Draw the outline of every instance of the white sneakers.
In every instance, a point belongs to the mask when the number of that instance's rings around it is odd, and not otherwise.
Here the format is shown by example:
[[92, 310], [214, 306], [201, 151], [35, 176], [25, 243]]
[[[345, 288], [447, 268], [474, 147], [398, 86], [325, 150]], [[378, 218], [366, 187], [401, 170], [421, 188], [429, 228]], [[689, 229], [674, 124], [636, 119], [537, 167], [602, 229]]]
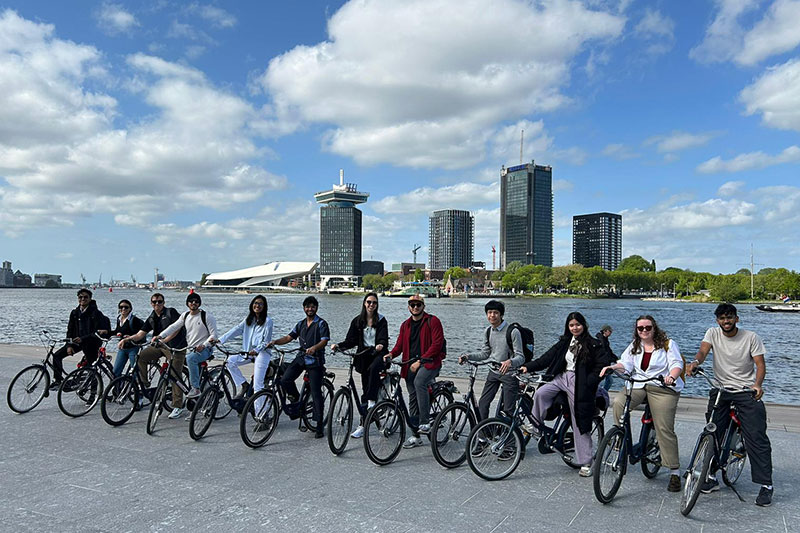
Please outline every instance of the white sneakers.
[[200, 396], [201, 392], [200, 388], [194, 387], [193, 387], [186, 396], [187, 399], [191, 399]]
[[364, 432], [364, 430], [363, 426], [359, 425], [351, 435], [351, 437], [357, 439], [362, 437]]
[[424, 441], [421, 437], [413, 436], [409, 437], [403, 445], [403, 448], [408, 449], [424, 445]]
[[591, 477], [593, 472], [592, 473], [592, 469], [591, 465], [585, 465], [580, 468], [579, 475], [582, 477]]
[[429, 434], [431, 428], [430, 424], [421, 424], [418, 428], [418, 432], [421, 434]]
[[186, 409], [182, 407], [175, 407], [168, 417], [170, 419], [177, 419], [181, 417], [186, 411]]

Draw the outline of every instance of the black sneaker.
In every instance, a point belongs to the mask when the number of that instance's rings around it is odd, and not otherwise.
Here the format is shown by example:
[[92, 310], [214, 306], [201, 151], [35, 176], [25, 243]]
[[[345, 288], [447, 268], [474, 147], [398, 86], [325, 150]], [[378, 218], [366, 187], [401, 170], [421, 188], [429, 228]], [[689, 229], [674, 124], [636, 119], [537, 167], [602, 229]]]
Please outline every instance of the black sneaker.
[[49, 389], [50, 390], [57, 390], [59, 389], [61, 385], [61, 381], [54, 381], [50, 384]]
[[670, 474], [667, 490], [670, 492], [681, 492], [681, 481], [679, 476], [674, 474]]
[[325, 435], [323, 430], [322, 429], [318, 429], [315, 433], [315, 438], [318, 439], [323, 438]]
[[702, 484], [700, 489], [702, 493], [707, 494], [720, 490], [719, 482], [715, 479], [708, 479]]
[[767, 507], [771, 505], [772, 497], [773, 493], [773, 489], [762, 486], [758, 495], [755, 501], [755, 505], [762, 507]]

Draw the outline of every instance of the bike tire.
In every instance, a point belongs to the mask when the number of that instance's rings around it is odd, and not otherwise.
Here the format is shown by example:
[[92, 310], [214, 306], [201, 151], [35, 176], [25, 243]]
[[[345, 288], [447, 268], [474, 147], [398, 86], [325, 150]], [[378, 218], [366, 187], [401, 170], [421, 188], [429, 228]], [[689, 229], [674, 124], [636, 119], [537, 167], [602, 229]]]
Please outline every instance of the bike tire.
[[105, 389], [101, 399], [100, 406], [101, 414], [104, 421], [111, 426], [119, 426], [127, 422], [132, 416], [136, 409], [140, 396], [138, 385], [136, 379], [131, 375], [122, 375], [112, 380]]
[[519, 430], [513, 427], [508, 420], [503, 418], [489, 418], [478, 423], [473, 429], [468, 438], [466, 458], [471, 470], [480, 477], [489, 481], [496, 481], [504, 479], [515, 471], [522, 459], [524, 441]]
[[73, 370], [64, 378], [58, 391], [57, 397], [59, 409], [66, 415], [73, 418], [81, 417], [91, 411], [98, 403], [103, 393], [103, 380], [99, 372], [95, 368], [86, 367]]
[[240, 420], [240, 435], [244, 444], [253, 449], [263, 446], [272, 436], [277, 426], [280, 414], [279, 407], [279, 399], [271, 389], [263, 389], [250, 397], [243, 409]]
[[[594, 451], [591, 462], [593, 463], [599, 448], [599, 444], [605, 435], [603, 419], [599, 416], [594, 416], [592, 420], [591, 439], [592, 437], [592, 448]], [[573, 448], [573, 453], [566, 453], [561, 456], [563, 461], [569, 466], [576, 469], [577, 469], [584, 465], [577, 462], [576, 456]]]
[[708, 433], [703, 435], [697, 445], [696, 453], [692, 462], [687, 470], [686, 478], [681, 496], [680, 511], [683, 516], [688, 516], [692, 510], [700, 493], [700, 489], [702, 484], [707, 477], [714, 450], [713, 434]]
[[216, 419], [215, 416], [220, 400], [221, 392], [213, 386], [209, 387], [199, 396], [191, 413], [189, 423], [189, 433], [191, 438], [196, 441], [203, 437], [210, 427], [211, 423]]
[[222, 372], [222, 377], [220, 383], [222, 394], [220, 395], [215, 415], [213, 420], [219, 420], [225, 418], [234, 409], [229, 399], [233, 398], [236, 394], [236, 387], [233, 378], [227, 368], [217, 367], [210, 372], [212, 380], [216, 373]]
[[401, 449], [406, 436], [406, 420], [398, 407], [392, 400], [386, 400], [376, 404], [369, 412], [364, 423], [364, 430], [363, 439], [366, 454], [371, 461], [380, 466], [387, 465], [394, 461]]
[[745, 466], [747, 459], [747, 452], [742, 433], [741, 426], [737, 425], [730, 431], [726, 448], [728, 452], [726, 463], [722, 470], [722, 476], [724, 483], [728, 486], [732, 486], [739, 478]]
[[343, 387], [338, 390], [334, 396], [332, 401], [329, 415], [327, 421], [327, 438], [330, 450], [335, 455], [339, 455], [344, 452], [349, 440], [352, 429], [354, 409], [351, 392], [349, 388]]
[[434, 458], [442, 466], [446, 468], [456, 468], [466, 461], [467, 440], [476, 422], [475, 417], [468, 405], [463, 402], [455, 402], [450, 404], [438, 413], [431, 427], [431, 447]]
[[605, 435], [599, 445], [593, 467], [593, 488], [596, 499], [604, 504], [610, 503], [618, 492], [625, 474], [629, 453], [625, 440], [625, 433], [621, 427], [614, 426]]
[[10, 409], [19, 414], [23, 414], [32, 410], [39, 405], [46, 395], [50, 385], [50, 378], [49, 373], [44, 365], [39, 364], [35, 364], [24, 368], [14, 376], [7, 391], [7, 403]]
[[432, 396], [430, 404], [430, 420], [433, 420], [442, 410], [453, 402], [453, 397], [451, 391], [444, 389], [440, 389]]
[[148, 435], [153, 435], [158, 421], [166, 405], [166, 398], [169, 382], [166, 378], [159, 381], [159, 382], [154, 393], [152, 402], [150, 406], [146, 427], [146, 431]]
[[656, 434], [654, 427], [650, 426], [646, 437], [644, 453], [641, 459], [641, 469], [644, 476], [649, 479], [655, 478], [661, 467], [661, 460], [660, 449]]
[[[322, 422], [323, 428], [327, 423], [327, 418], [330, 412], [330, 408], [334, 393], [334, 389], [333, 385], [328, 378], [324, 378], [322, 385], [323, 403]], [[302, 422], [309, 431], [316, 432], [317, 428], [316, 422], [313, 418], [313, 396], [309, 393], [303, 406], [301, 406], [301, 416]]]

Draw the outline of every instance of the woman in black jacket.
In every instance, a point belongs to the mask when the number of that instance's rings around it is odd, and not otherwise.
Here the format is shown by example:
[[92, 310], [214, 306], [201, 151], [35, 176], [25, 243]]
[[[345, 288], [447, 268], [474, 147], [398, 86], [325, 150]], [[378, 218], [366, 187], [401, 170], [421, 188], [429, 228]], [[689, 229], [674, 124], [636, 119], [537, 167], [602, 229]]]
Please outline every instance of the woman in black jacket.
[[[364, 298], [361, 313], [352, 320], [346, 338], [343, 342], [332, 346], [333, 350], [345, 350], [356, 346], [359, 353], [370, 347], [374, 348], [356, 357], [354, 361], [354, 367], [361, 375], [362, 389], [363, 393], [361, 399], [370, 408], [376, 403], [380, 385], [380, 372], [387, 367], [383, 357], [387, 352], [388, 338], [388, 324], [384, 316], [378, 314], [378, 298], [376, 293], [370, 292]], [[363, 433], [363, 426], [359, 425], [351, 436], [359, 439]]]
[[595, 399], [600, 379], [600, 370], [608, 363], [604, 348], [596, 339], [591, 336], [585, 319], [580, 312], [572, 312], [567, 316], [563, 337], [540, 357], [525, 364], [521, 368], [523, 372], [547, 369], [546, 374], [554, 377], [552, 381], [541, 386], [534, 395], [533, 418], [539, 425], [543, 425], [546, 412], [559, 392], [564, 391], [567, 395], [570, 408], [575, 444], [576, 461], [583, 465], [579, 475], [586, 477], [591, 476], [592, 446], [591, 434], [592, 420], [596, 410]]
[[[119, 314], [116, 321], [116, 325], [115, 329], [111, 331], [111, 335], [121, 337], [128, 337], [136, 334], [142, 329], [144, 322], [132, 313], [132, 305], [130, 301], [126, 299], [121, 299], [118, 305]], [[125, 347], [121, 341], [119, 346], [113, 368], [114, 375], [118, 377], [122, 374], [126, 361], [130, 361], [130, 366], [134, 367], [136, 356], [140, 350], [140, 346], [131, 346]]]

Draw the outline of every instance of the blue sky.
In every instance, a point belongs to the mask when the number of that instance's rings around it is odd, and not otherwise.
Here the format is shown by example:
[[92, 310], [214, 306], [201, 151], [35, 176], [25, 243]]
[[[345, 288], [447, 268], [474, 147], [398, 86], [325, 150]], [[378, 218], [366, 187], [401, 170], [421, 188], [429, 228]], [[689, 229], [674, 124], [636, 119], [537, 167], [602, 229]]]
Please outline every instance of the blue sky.
[[730, 273], [748, 264], [751, 242], [757, 265], [800, 269], [797, 226], [800, 221], [800, 0], [717, 0], [686, 2], [619, 0], [550, 1], [464, 0], [313, 2], [26, 2], [0, 3], [0, 257], [26, 272], [61, 273], [66, 282], [86, 278], [150, 279], [156, 266], [170, 279], [198, 279], [201, 273], [241, 268], [275, 260], [318, 260], [318, 218], [313, 195], [337, 182], [339, 169], [371, 197], [364, 210], [364, 257], [390, 262], [409, 261], [413, 244], [422, 244], [418, 259], [427, 260], [428, 212], [443, 208], [469, 209], [476, 217], [476, 259], [491, 265], [491, 246], [499, 243], [499, 168], [519, 163], [520, 130], [525, 129], [524, 160], [554, 166], [555, 265], [571, 263], [571, 217], [606, 210], [623, 214], [623, 255], [639, 254], [666, 266]]

